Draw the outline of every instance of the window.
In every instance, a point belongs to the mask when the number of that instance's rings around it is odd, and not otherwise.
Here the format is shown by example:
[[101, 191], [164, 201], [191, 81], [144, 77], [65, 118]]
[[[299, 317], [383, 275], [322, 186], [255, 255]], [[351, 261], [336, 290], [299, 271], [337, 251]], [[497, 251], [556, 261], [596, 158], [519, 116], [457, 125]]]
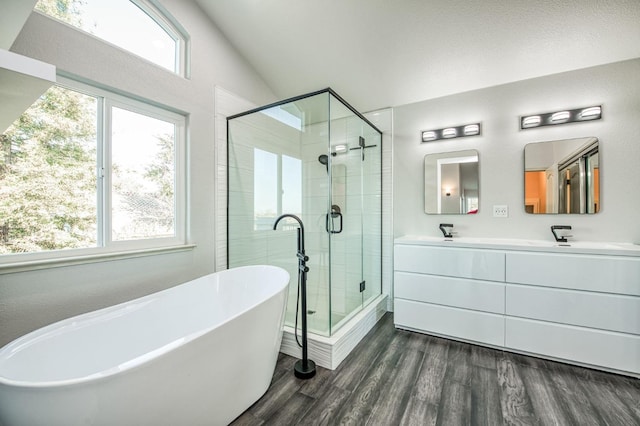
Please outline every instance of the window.
[[111, 135], [111, 210], [112, 214], [111, 239], [117, 241], [173, 236], [175, 231], [174, 219], [175, 215], [174, 183], [175, 179], [174, 161], [175, 155], [175, 124], [114, 106], [111, 110], [112, 131]]
[[34, 9], [58, 19], [150, 61], [162, 67], [181, 75], [186, 75], [186, 34], [169, 15], [160, 11], [155, 2], [148, 0], [68, 0], [64, 2], [57, 0], [40, 0]]
[[300, 215], [302, 210], [302, 190], [301, 186], [302, 178], [302, 160], [282, 154], [280, 155], [254, 147], [254, 230], [271, 230], [276, 217], [286, 212]]
[[185, 171], [184, 167], [185, 135], [185, 116], [105, 91], [59, 78], [62, 85], [52, 87], [0, 137], [0, 234], [0, 254], [27, 254], [47, 258], [64, 256], [64, 249], [83, 249], [82, 254], [180, 245], [185, 243]]
[[98, 184], [96, 175], [97, 153], [97, 122], [98, 98], [56, 86], [49, 90], [0, 137], [0, 144], [3, 154], [0, 158], [0, 254], [13, 253], [24, 253], [48, 250], [95, 247], [97, 243], [97, 218], [96, 189]]

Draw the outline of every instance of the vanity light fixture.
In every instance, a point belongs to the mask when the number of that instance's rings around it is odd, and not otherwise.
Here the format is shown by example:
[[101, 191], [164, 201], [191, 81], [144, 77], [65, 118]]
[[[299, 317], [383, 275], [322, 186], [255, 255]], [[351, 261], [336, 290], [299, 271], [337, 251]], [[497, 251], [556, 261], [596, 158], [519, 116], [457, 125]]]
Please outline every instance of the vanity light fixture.
[[602, 117], [602, 106], [591, 106], [587, 107], [569, 110], [564, 110], [520, 117], [520, 128], [521, 130], [545, 126], [596, 120]]
[[455, 126], [440, 129], [421, 131], [421, 142], [429, 142], [437, 140], [480, 135], [481, 133], [481, 123], [473, 123], [465, 125]]
[[453, 138], [457, 136], [457, 129], [455, 128], [446, 128], [442, 130], [442, 137], [445, 138]]
[[536, 127], [540, 125], [541, 123], [541, 118], [539, 115], [536, 115], [532, 116], [524, 117], [521, 122], [521, 128], [525, 128]]
[[463, 129], [463, 132], [465, 136], [469, 136], [478, 135], [480, 131], [480, 125], [478, 124], [468, 124], [470, 125], [465, 125]]
[[584, 108], [579, 114], [580, 119], [584, 121], [584, 120], [588, 120], [599, 119], [601, 116], [601, 106], [594, 106], [596, 107], [592, 107]]
[[571, 114], [567, 111], [559, 111], [561, 112], [556, 112], [551, 115], [550, 122], [553, 124], [558, 124], [567, 122], [571, 117]]
[[436, 140], [439, 138], [438, 135], [439, 134], [435, 131], [423, 131], [422, 134], [422, 142], [424, 142]]

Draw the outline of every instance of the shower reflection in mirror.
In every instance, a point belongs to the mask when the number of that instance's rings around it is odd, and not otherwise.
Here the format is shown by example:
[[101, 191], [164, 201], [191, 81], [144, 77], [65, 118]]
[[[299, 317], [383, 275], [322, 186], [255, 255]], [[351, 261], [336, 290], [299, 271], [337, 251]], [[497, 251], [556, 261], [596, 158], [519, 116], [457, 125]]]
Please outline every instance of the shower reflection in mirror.
[[477, 150], [468, 150], [464, 151], [430, 154], [426, 155], [424, 161], [424, 178], [425, 214], [473, 214], [478, 212], [479, 200], [479, 158]]
[[600, 190], [599, 177], [600, 165], [599, 142], [595, 136], [575, 139], [551, 141], [527, 144], [524, 149], [525, 155], [525, 212], [535, 214], [590, 214], [597, 213], [600, 208]]

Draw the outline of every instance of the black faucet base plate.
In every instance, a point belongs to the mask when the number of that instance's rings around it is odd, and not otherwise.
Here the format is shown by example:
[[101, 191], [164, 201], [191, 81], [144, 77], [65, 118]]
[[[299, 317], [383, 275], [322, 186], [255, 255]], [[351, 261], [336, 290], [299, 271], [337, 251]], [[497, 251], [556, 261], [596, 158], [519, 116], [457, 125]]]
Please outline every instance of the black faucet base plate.
[[315, 376], [316, 372], [316, 367], [315, 363], [311, 360], [307, 360], [307, 364], [305, 369], [303, 360], [298, 360], [294, 366], [294, 374], [296, 378], [303, 379], [309, 379]]

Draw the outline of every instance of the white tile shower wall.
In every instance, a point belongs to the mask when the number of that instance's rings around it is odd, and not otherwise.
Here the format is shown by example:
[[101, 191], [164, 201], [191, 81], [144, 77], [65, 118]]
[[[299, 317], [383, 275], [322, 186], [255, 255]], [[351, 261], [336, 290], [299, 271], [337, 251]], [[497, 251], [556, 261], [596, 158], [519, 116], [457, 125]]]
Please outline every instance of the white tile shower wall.
[[[310, 228], [318, 230], [324, 228], [325, 224], [325, 216], [328, 206], [328, 197], [325, 193], [324, 195], [314, 196], [309, 196], [305, 197], [305, 212], [310, 215], [315, 215], [317, 219]], [[319, 188], [321, 189], [314, 191], [319, 194], [322, 190], [319, 185], [310, 185], [304, 188], [308, 190], [311, 188]], [[326, 182], [326, 177], [324, 179]]]
[[229, 156], [229, 163], [234, 165], [238, 168], [248, 170], [253, 170], [253, 148], [249, 147], [245, 145], [234, 144], [232, 149], [228, 152]]
[[308, 307], [316, 313], [309, 317], [310, 327], [326, 334], [329, 330], [329, 307], [335, 305], [335, 300], [330, 302], [329, 277], [330, 271], [329, 267], [328, 240], [325, 228], [325, 216], [328, 206], [328, 188], [327, 168], [318, 161], [319, 156], [327, 153], [328, 135], [326, 123], [318, 123], [307, 126], [301, 134], [301, 156], [303, 163], [303, 197], [302, 201], [304, 214], [302, 219], [305, 223], [307, 253], [310, 254], [308, 284]]
[[258, 264], [265, 264], [267, 261], [267, 235], [256, 232], [251, 237], [241, 237], [233, 238], [233, 244], [229, 244], [229, 255], [232, 262], [230, 266], [234, 267], [236, 266]]
[[[358, 281], [354, 281], [348, 272], [357, 264], [353, 260], [349, 262], [349, 253], [348, 242], [352, 239], [355, 230], [352, 217], [349, 213], [351, 204], [349, 200], [349, 194], [353, 194], [356, 189], [351, 187], [356, 180], [352, 178], [353, 168], [349, 167], [346, 156], [340, 157], [332, 157], [332, 164], [346, 164], [346, 167], [342, 169], [346, 175], [346, 203], [340, 202], [334, 193], [331, 202], [339, 204], [343, 214], [342, 233], [332, 235], [331, 240], [331, 312], [345, 315], [361, 303], [353, 303], [352, 295], [354, 287]], [[350, 124], [352, 120], [347, 118], [331, 121], [330, 129], [331, 133], [331, 145], [341, 144], [354, 145], [353, 140], [358, 137]], [[331, 171], [338, 171], [337, 167]]]
[[[228, 166], [229, 174], [229, 179], [228, 186], [230, 192], [234, 192], [251, 194], [251, 202], [253, 202], [254, 184], [254, 174], [253, 167], [250, 169], [239, 168], [231, 165]], [[254, 210], [241, 210], [242, 213], [252, 212]]]
[[256, 106], [252, 103], [216, 85], [214, 92], [214, 102], [215, 122], [214, 145], [216, 174], [215, 199], [214, 214], [216, 251], [215, 270], [219, 271], [227, 268], [227, 179], [227, 131], [226, 118], [231, 115], [245, 111]]
[[[255, 153], [257, 148], [269, 152], [299, 157], [299, 132], [261, 113], [257, 113], [250, 116], [237, 118], [233, 122], [233, 143], [230, 148], [228, 169], [230, 179], [228, 197], [233, 208], [228, 214], [233, 220], [229, 227], [229, 244], [230, 266], [283, 262], [280, 266], [284, 267], [295, 277], [295, 256], [289, 256], [293, 261], [279, 260], [285, 258], [277, 253], [271, 253], [268, 248], [280, 247], [269, 241], [276, 241], [276, 234], [269, 230], [260, 231], [254, 229], [255, 196], [256, 192], [255, 183], [263, 176], [257, 176], [255, 170]], [[294, 233], [289, 239], [295, 242], [296, 238]], [[285, 225], [281, 225], [280, 231], [284, 231]], [[295, 248], [289, 252], [295, 254]]]

